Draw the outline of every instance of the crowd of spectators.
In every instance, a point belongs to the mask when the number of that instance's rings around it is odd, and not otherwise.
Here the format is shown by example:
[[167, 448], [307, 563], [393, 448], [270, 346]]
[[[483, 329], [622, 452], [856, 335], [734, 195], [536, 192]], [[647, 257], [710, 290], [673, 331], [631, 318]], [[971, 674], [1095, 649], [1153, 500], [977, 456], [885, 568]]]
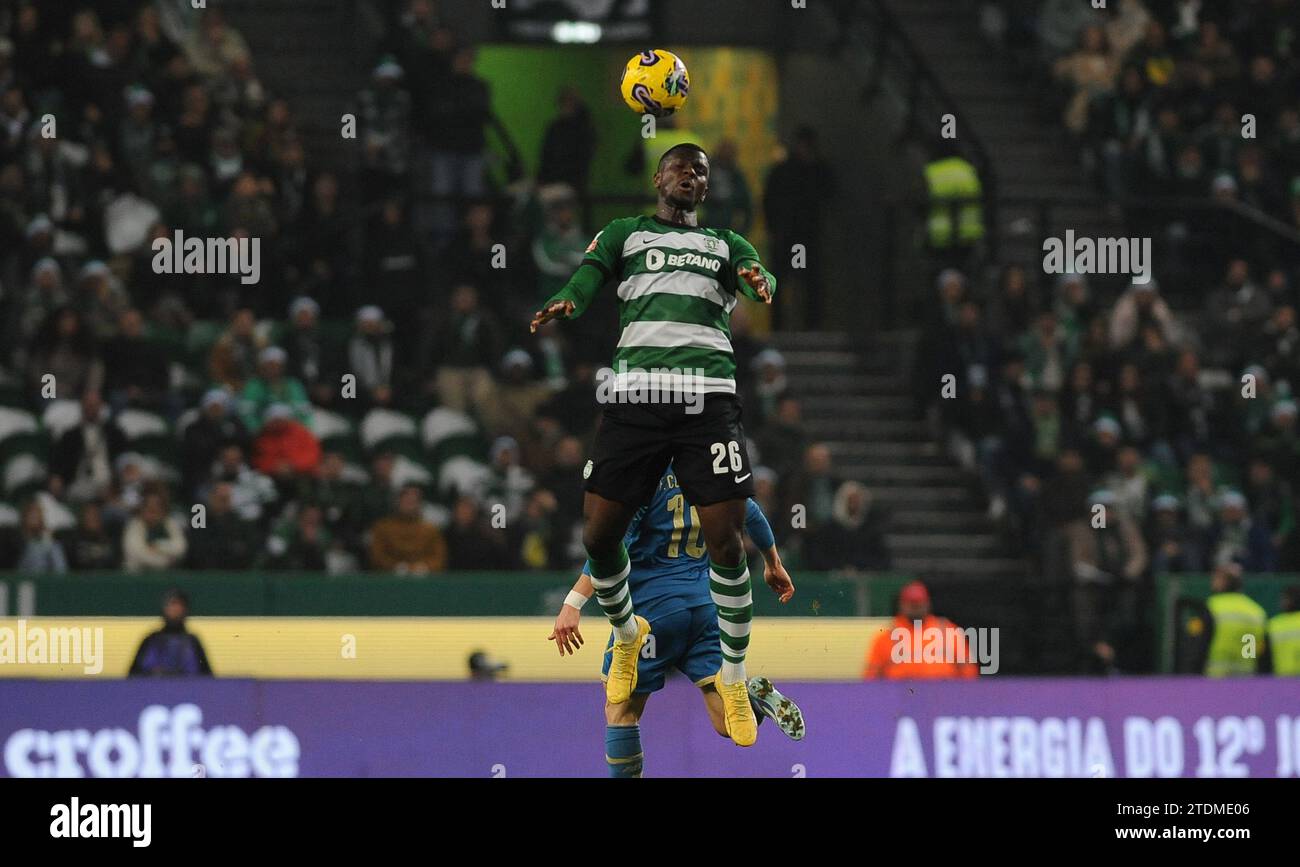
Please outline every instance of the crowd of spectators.
[[[1218, 3], [1195, 0], [1114, 0], [1101, 9], [1071, 0], [995, 0], [985, 4], [1000, 43], [1018, 58], [1028, 80], [1039, 81], [1045, 111], [1056, 116], [1079, 148], [1085, 166], [1137, 231], [1168, 239], [1176, 251], [1169, 258], [1197, 265], [1214, 260], [1213, 252], [1259, 257], [1278, 254], [1268, 233], [1209, 204], [1244, 206], [1294, 229], [1300, 229], [1300, 7], [1294, 0]], [[1150, 208], [1153, 197], [1182, 199], [1178, 212]]]
[[1295, 486], [1300, 480], [1300, 438], [1295, 397], [1300, 331], [1295, 322], [1294, 274], [1279, 269], [1256, 275], [1245, 260], [1232, 261], [1201, 309], [1176, 312], [1164, 301], [1160, 282], [1132, 283], [1116, 295], [1097, 288], [1083, 275], [1063, 275], [1045, 292], [1023, 266], [1006, 266], [991, 286], [981, 288], [953, 269], [938, 276], [935, 316], [924, 331], [919, 376], [932, 383], [951, 372], [958, 382], [951, 399], [931, 397], [930, 411], [955, 456], [983, 481], [991, 517], [1003, 525], [1017, 547], [1031, 554], [1037, 572], [1075, 586], [1083, 596], [1075, 605], [1093, 644], [1112, 646], [1098, 637], [1135, 628], [1133, 606], [1152, 576], [1182, 572], [1199, 573], [1233, 562], [1251, 573], [1300, 570], [1300, 539], [1295, 526]]
[[[587, 109], [574, 88], [561, 90], [534, 178], [488, 143], [500, 123], [491, 112], [488, 85], [474, 73], [475, 49], [445, 25], [431, 0], [375, 4], [389, 14], [365, 87], [356, 96], [356, 172], [313, 166], [291, 103], [263, 85], [248, 41], [217, 7], [137, 0], [61, 5], [21, 1], [0, 9], [0, 464], [0, 565], [35, 572], [198, 569], [373, 570], [419, 574], [451, 569], [569, 568], [581, 562], [581, 470], [597, 415], [593, 378], [609, 358], [617, 331], [612, 300], [605, 297], [584, 318], [527, 335], [528, 315], [572, 274], [591, 237], [580, 216], [595, 139]], [[806, 442], [798, 401], [784, 391], [783, 360], [753, 337], [742, 309], [733, 325], [738, 365], [753, 406], [746, 423], [772, 465], [755, 472], [772, 515], [810, 501], [806, 527], [819, 535], [810, 555], [819, 567], [866, 566], [883, 563], [882, 520], [867, 490], [833, 477], [824, 445]], [[237, 275], [158, 273], [152, 242], [186, 236], [260, 240], [260, 282], [246, 286]], [[738, 206], [712, 212], [714, 222], [749, 221], [748, 191], [733, 189]], [[744, 186], [723, 147], [719, 170]]]

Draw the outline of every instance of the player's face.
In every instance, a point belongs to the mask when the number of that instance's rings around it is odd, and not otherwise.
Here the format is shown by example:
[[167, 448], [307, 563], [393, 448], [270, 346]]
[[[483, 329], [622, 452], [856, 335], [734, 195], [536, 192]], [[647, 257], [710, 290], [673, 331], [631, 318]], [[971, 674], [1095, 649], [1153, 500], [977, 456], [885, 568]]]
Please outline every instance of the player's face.
[[709, 163], [707, 156], [697, 153], [673, 155], [655, 176], [654, 181], [661, 199], [676, 208], [689, 211], [693, 210], [705, 199], [708, 189]]

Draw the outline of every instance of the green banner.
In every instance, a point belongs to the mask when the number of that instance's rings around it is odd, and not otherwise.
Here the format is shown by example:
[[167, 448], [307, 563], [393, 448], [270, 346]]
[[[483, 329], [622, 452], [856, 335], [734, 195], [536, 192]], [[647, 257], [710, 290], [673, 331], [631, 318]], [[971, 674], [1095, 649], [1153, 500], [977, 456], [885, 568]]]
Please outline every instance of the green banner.
[[[197, 616], [499, 616], [554, 615], [574, 581], [576, 573], [464, 572], [415, 577], [372, 574], [328, 576], [317, 573], [256, 573], [246, 572], [181, 572], [159, 575], [92, 573], [58, 576], [33, 576], [14, 573], [0, 574], [0, 616], [141, 616], [158, 614], [162, 594], [171, 587], [183, 588], [191, 598], [191, 612]], [[754, 569], [755, 613], [760, 616], [827, 616], [832, 617], [889, 615], [898, 589], [910, 578], [896, 575], [840, 576], [817, 573], [795, 574], [796, 595], [784, 606], [763, 585], [760, 569]]]

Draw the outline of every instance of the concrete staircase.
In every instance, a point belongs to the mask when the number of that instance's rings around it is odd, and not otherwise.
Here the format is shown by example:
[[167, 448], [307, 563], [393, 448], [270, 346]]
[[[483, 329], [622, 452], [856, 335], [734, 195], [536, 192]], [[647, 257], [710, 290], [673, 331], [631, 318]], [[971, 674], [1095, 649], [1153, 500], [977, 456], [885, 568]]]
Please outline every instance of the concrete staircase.
[[777, 333], [772, 340], [785, 357], [791, 390], [802, 398], [805, 422], [810, 439], [826, 442], [831, 447], [837, 475], [864, 483], [891, 516], [887, 535], [895, 570], [925, 578], [1015, 576], [1024, 574], [1024, 563], [1003, 541], [996, 527], [985, 516], [986, 504], [977, 480], [964, 473], [933, 440], [926, 424], [917, 417], [909, 386], [910, 365], [918, 334], [913, 330], [873, 334], [866, 340], [844, 333]]
[[[1033, 84], [1016, 73], [1001, 51], [985, 42], [980, 33], [973, 4], [955, 0], [879, 0], [897, 21], [960, 111], [960, 118], [983, 143], [991, 159], [995, 185], [995, 211], [1002, 241], [1000, 260], [1029, 263], [1042, 260], [1042, 238], [1073, 228], [1077, 234], [1093, 237], [1119, 236], [1123, 229], [1117, 215], [1109, 212], [1100, 193], [1083, 171], [1057, 119], [1037, 117], [1039, 97]], [[1050, 197], [1052, 206], [1046, 220], [1029, 199]]]
[[1062, 588], [1046, 581], [986, 515], [986, 501], [976, 477], [967, 474], [935, 443], [926, 423], [917, 418], [909, 383], [919, 332], [900, 330], [873, 334], [865, 338], [845, 333], [777, 333], [771, 340], [786, 358], [790, 389], [802, 399], [808, 436], [830, 445], [838, 475], [865, 483], [888, 513], [887, 536], [896, 572], [918, 576], [932, 589], [938, 612], [963, 626], [999, 627], [1002, 633], [1001, 656], [1003, 674], [1048, 674], [1074, 670], [1069, 601]]
[[308, 166], [313, 170], [350, 171], [357, 163], [357, 141], [341, 138], [341, 115], [355, 111], [356, 96], [366, 82], [363, 34], [355, 0], [221, 0], [220, 5], [230, 23], [240, 31], [249, 45], [259, 77], [272, 95], [286, 99], [297, 121], [307, 155]]

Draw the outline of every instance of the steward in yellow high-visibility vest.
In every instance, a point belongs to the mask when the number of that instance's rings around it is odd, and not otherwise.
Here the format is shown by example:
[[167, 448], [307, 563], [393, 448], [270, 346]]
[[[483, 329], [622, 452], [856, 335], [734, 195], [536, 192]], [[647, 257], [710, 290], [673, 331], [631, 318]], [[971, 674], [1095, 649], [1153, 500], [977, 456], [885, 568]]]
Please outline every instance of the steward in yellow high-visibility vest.
[[970, 246], [984, 237], [983, 210], [979, 200], [982, 195], [982, 184], [973, 164], [959, 156], [953, 155], [930, 161], [923, 170], [929, 195], [928, 241], [931, 248], [939, 249]]
[[1300, 586], [1292, 586], [1283, 591], [1282, 612], [1270, 619], [1267, 625], [1268, 650], [1272, 665], [1272, 673], [1281, 676], [1300, 676]]
[[1213, 677], [1252, 675], [1258, 671], [1258, 658], [1265, 650], [1267, 614], [1261, 606], [1241, 591], [1242, 584], [1240, 567], [1232, 564], [1217, 568], [1212, 579], [1212, 592], [1205, 602], [1209, 617], [1209, 632], [1204, 674]]

